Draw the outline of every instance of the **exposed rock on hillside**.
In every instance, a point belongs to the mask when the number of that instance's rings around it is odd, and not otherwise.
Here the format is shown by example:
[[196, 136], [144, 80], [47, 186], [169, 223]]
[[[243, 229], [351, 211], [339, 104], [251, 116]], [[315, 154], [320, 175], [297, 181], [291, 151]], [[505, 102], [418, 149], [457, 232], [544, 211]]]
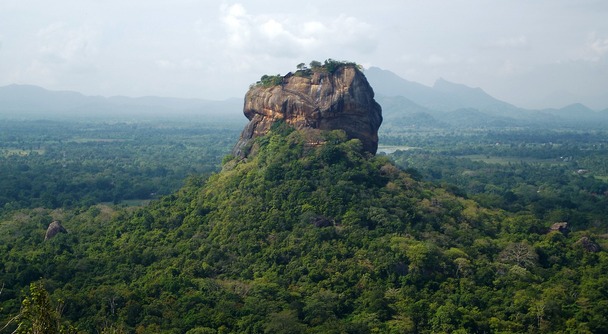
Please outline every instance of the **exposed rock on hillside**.
[[267, 133], [275, 122], [281, 120], [297, 129], [344, 130], [349, 137], [360, 139], [364, 149], [374, 154], [377, 150], [378, 138], [377, 132], [382, 120], [381, 107], [374, 99], [374, 92], [362, 72], [354, 64], [343, 64], [334, 68], [321, 67], [314, 69], [299, 70], [295, 74], [289, 73], [284, 76], [271, 77], [271, 81], [261, 82], [251, 87], [245, 96], [244, 107], [244, 114], [250, 121], [244, 129], [239, 140], [232, 151], [235, 156], [245, 157], [249, 154], [252, 140]]
[[67, 233], [67, 230], [63, 227], [59, 221], [54, 221], [48, 226], [45, 237], [45, 241], [51, 239], [60, 233]]
[[601, 251], [600, 250], [600, 246], [588, 237], [584, 236], [582, 238], [578, 240], [576, 244], [581, 246], [584, 249], [589, 252], [593, 252], [593, 253]]

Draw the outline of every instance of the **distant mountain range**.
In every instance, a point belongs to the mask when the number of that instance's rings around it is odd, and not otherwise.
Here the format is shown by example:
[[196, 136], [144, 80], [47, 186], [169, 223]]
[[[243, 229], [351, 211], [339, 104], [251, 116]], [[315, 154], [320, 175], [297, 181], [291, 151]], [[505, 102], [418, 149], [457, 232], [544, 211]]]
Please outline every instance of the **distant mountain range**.
[[[390, 71], [372, 67], [364, 72], [376, 95], [376, 99], [383, 108], [384, 122], [383, 126], [476, 127], [495, 127], [537, 125], [552, 126], [599, 126], [603, 127], [608, 125], [608, 109], [595, 111], [581, 104], [574, 104], [558, 109], [529, 110], [518, 107], [490, 96], [480, 88], [474, 88], [440, 79], [431, 87], [402, 78]], [[62, 117], [80, 118], [135, 117], [170, 117], [194, 116], [217, 120], [228, 120], [246, 123], [246, 118], [242, 115], [243, 99], [237, 98], [220, 101], [158, 97], [151, 96], [134, 98], [121, 96], [108, 97], [96, 96], [87, 96], [76, 92], [66, 91], [51, 91], [40, 87], [28, 85], [8, 85], [0, 88], [0, 117], [19, 118], [39, 118]]]
[[551, 109], [533, 110], [520, 108], [491, 96], [479, 88], [474, 88], [440, 79], [431, 87], [404, 79], [392, 72], [375, 67], [371, 67], [364, 72], [376, 94], [376, 99], [382, 106], [386, 124], [418, 126], [464, 126], [468, 127], [487, 126], [493, 127], [520, 126], [537, 124], [541, 125], [604, 126], [608, 125], [608, 109], [600, 111], [595, 111], [581, 104], [574, 104], [558, 109]]
[[98, 96], [87, 96], [73, 91], [51, 91], [34, 85], [8, 85], [0, 88], [0, 117], [19, 118], [48, 118], [65, 117], [86, 119], [91, 118], [124, 117], [166, 117], [197, 116], [205, 118], [210, 118], [246, 121], [242, 114], [242, 100], [237, 98], [220, 101], [159, 97], [151, 96], [134, 98], [121, 96], [106, 97]]
[[517, 108], [510, 104], [496, 99], [489, 95], [479, 88], [471, 88], [461, 84], [452, 83], [442, 79], [437, 80], [434, 85], [430, 87], [414, 82], [409, 81], [398, 76], [393, 72], [375, 67], [372, 67], [365, 71], [365, 75], [372, 86], [377, 93], [386, 96], [403, 96], [424, 107], [439, 111], [451, 111], [463, 108], [473, 108], [493, 111], [512, 110]]

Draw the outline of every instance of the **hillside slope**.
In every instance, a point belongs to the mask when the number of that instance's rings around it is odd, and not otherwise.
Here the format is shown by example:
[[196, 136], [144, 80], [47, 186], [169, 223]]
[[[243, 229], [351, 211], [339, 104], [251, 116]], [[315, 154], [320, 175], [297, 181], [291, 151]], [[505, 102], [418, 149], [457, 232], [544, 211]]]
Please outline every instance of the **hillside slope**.
[[42, 210], [29, 217], [15, 215], [2, 226], [1, 279], [5, 286], [0, 305], [5, 316], [17, 313], [21, 288], [40, 278], [54, 299], [61, 298], [65, 301], [64, 318], [85, 332], [114, 331], [145, 333], [290, 333], [516, 332], [570, 330], [576, 332], [600, 332], [608, 330], [606, 292], [608, 261], [605, 251], [585, 246], [599, 237], [587, 231], [545, 233], [551, 223], [480, 208], [476, 203], [416, 180], [384, 158], [367, 155], [358, 139], [349, 140], [343, 131], [321, 132], [326, 145], [307, 146], [309, 133], [278, 124], [265, 136], [257, 138], [258, 152], [246, 160], [226, 160], [223, 171], [206, 180], [193, 179], [179, 192], [132, 212], [99, 207], [63, 216], [63, 225], [69, 232], [42, 244], [44, 224], [52, 213]]

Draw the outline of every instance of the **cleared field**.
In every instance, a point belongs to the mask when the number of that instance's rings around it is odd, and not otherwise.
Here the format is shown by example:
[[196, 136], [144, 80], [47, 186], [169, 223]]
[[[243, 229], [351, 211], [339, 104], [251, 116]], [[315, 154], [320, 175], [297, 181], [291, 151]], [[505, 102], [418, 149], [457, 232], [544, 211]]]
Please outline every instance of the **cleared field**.
[[125, 142], [128, 140], [126, 139], [120, 139], [102, 138], [75, 138], [69, 141], [71, 142], [80, 143], [99, 142], [109, 143], [114, 142]]
[[417, 147], [403, 146], [380, 145], [379, 145], [378, 148], [377, 152], [380, 153], [391, 154], [399, 150], [404, 151], [412, 150], [414, 149], [418, 149]]
[[541, 159], [525, 157], [501, 157], [484, 155], [478, 154], [480, 155], [471, 155], [457, 156], [460, 158], [466, 158], [470, 159], [474, 161], [481, 161], [486, 163], [506, 165], [512, 163], [539, 163], [543, 164], [560, 165], [565, 163], [554, 159]]
[[46, 153], [44, 149], [27, 150], [17, 149], [3, 149], [5, 150], [0, 150], [0, 153], [5, 157], [13, 155], [26, 156], [31, 154], [33, 153], [42, 154]]

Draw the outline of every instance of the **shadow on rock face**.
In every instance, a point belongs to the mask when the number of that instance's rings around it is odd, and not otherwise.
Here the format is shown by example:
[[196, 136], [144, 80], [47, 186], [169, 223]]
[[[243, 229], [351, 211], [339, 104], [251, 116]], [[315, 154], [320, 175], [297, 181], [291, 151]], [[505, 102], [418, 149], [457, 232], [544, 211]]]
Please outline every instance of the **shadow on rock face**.
[[253, 85], [246, 94], [244, 104], [244, 114], [249, 120], [232, 152], [234, 156], [248, 157], [251, 140], [268, 133], [275, 122], [282, 121], [297, 129], [342, 130], [351, 138], [359, 139], [366, 151], [375, 154], [378, 146], [378, 130], [382, 122], [382, 113], [380, 105], [374, 100], [374, 93], [363, 73], [355, 65], [344, 65], [331, 72], [324, 70], [310, 71], [304, 76], [300, 70], [295, 74], [289, 73], [270, 85]]

